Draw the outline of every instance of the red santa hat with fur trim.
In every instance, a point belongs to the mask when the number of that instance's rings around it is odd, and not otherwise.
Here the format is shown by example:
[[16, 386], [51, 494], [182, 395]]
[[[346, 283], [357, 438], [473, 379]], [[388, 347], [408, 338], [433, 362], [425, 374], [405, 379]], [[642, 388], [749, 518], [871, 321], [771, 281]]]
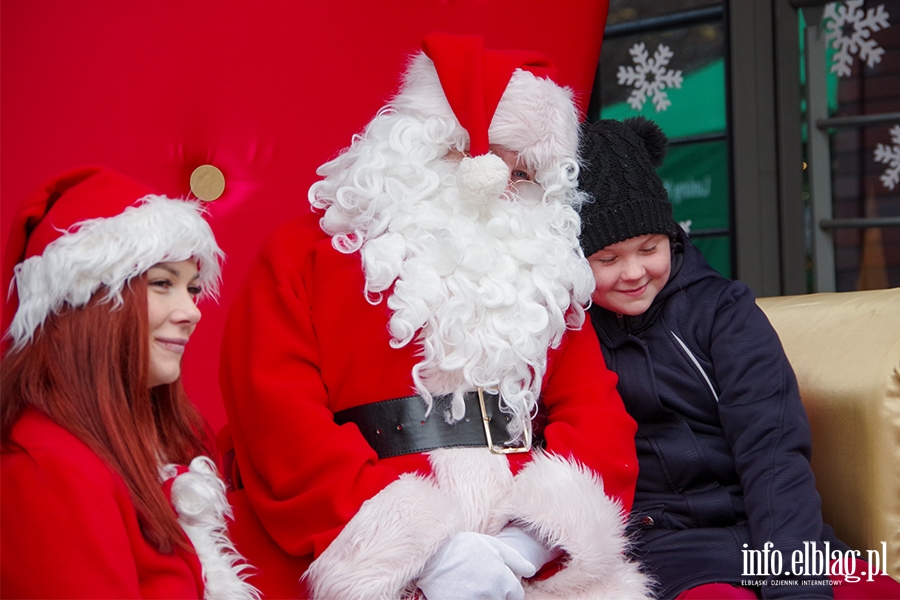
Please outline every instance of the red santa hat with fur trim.
[[523, 50], [501, 50], [485, 48], [483, 38], [478, 35], [460, 35], [437, 32], [425, 37], [422, 43], [423, 52], [415, 57], [406, 74], [403, 87], [391, 103], [394, 108], [416, 114], [422, 118], [437, 117], [456, 120], [469, 137], [468, 155], [480, 160], [464, 161], [459, 174], [461, 187], [485, 194], [489, 189], [502, 192], [507, 182], [508, 171], [499, 159], [490, 154], [490, 145], [497, 145], [517, 152], [529, 167], [538, 170], [553, 166], [562, 158], [576, 159], [579, 116], [571, 90], [555, 83], [556, 69], [548, 57], [538, 52]]
[[28, 343], [51, 312], [57, 312], [65, 305], [83, 307], [101, 287], [105, 288], [105, 299], [114, 303], [121, 302], [121, 290], [130, 279], [140, 275], [159, 262], [198, 259], [203, 295], [216, 295], [220, 276], [220, 262], [223, 256], [198, 202], [172, 199], [157, 194], [142, 184], [104, 167], [84, 167], [58, 175], [33, 194], [22, 206], [14, 218], [3, 261], [3, 279], [8, 295], [3, 317], [5, 336], [18, 348]]
[[423, 51], [433, 62], [445, 96], [457, 119], [469, 134], [471, 156], [485, 155], [489, 150], [489, 129], [502, 97], [515, 71], [520, 69], [540, 78], [553, 78], [557, 71], [547, 57], [537, 52], [516, 50], [496, 50], [484, 48], [482, 36], [472, 35], [456, 35], [438, 32], [429, 35], [423, 41]]

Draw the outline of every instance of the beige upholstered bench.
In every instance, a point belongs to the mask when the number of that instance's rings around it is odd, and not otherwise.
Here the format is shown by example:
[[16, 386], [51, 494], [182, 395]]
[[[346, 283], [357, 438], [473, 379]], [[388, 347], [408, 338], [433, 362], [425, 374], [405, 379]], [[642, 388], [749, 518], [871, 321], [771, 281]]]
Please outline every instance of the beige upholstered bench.
[[777, 331], [798, 378], [801, 393], [811, 424], [813, 439], [812, 465], [822, 498], [825, 521], [834, 527], [839, 538], [866, 556], [866, 550], [887, 551], [888, 573], [900, 580], [900, 289], [818, 294], [799, 296], [763, 298], [757, 301]]

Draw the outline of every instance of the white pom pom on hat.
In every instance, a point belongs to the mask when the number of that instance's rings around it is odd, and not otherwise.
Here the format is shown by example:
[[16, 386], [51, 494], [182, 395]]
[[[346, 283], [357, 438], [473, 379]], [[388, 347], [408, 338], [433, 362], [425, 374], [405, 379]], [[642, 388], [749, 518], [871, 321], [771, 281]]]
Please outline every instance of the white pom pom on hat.
[[479, 156], [462, 158], [457, 174], [457, 182], [461, 194], [475, 205], [485, 204], [500, 197], [507, 185], [509, 178], [509, 170], [502, 158], [493, 154], [486, 154]]
[[59, 311], [65, 303], [76, 308], [85, 305], [99, 288], [106, 287], [107, 300], [121, 302], [121, 290], [130, 279], [140, 275], [159, 262], [198, 259], [204, 295], [216, 296], [223, 255], [206, 220], [200, 202], [171, 199], [155, 193], [148, 187], [106, 167], [90, 166], [72, 170], [56, 176], [28, 198], [14, 217], [3, 260], [3, 283], [9, 294], [4, 307], [3, 327], [16, 348], [28, 343], [50, 313]]

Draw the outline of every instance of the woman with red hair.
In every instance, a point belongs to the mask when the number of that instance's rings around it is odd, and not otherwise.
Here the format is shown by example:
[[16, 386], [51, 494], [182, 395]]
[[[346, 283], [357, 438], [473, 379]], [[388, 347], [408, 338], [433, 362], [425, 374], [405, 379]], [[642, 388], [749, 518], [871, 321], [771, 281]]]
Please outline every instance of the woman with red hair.
[[201, 316], [195, 300], [217, 293], [222, 253], [197, 203], [166, 198], [123, 176], [102, 168], [84, 168], [56, 177], [29, 199], [16, 217], [4, 259], [4, 276], [12, 292], [4, 317], [7, 349], [0, 364], [2, 475], [0, 494], [0, 587], [5, 598], [255, 598], [256, 590], [242, 580], [245, 564], [228, 540], [225, 517], [231, 514], [212, 456], [212, 439], [202, 417], [186, 397], [180, 381], [182, 352]]

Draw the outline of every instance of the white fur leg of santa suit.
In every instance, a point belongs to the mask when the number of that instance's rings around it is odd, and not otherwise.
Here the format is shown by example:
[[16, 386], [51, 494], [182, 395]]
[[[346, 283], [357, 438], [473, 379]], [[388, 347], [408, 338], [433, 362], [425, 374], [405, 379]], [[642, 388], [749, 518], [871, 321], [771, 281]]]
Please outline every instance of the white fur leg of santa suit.
[[577, 463], [557, 456], [536, 452], [533, 461], [517, 474], [512, 491], [504, 508], [507, 518], [545, 542], [548, 546], [561, 548], [566, 554], [563, 569], [546, 580], [525, 582], [526, 599], [643, 600], [651, 597], [648, 577], [640, 571], [639, 565], [628, 560], [625, 554], [627, 543], [624, 529], [625, 519], [621, 506], [605, 495], [600, 477]]
[[644, 600], [647, 596], [647, 578], [625, 558], [624, 522], [620, 506], [605, 496], [600, 478], [573, 462], [536, 453], [534, 462], [513, 478], [506, 459], [481, 448], [456, 448], [431, 451], [432, 476], [404, 475], [366, 503], [331, 544], [310, 566], [305, 577], [314, 598], [325, 600], [394, 600], [410, 596], [415, 590], [415, 582], [427, 561], [451, 535], [464, 530], [494, 535], [511, 521], [529, 530], [552, 546], [559, 546], [568, 553], [567, 567], [544, 582], [526, 583], [527, 598]]
[[179, 473], [176, 465], [168, 465], [160, 469], [163, 481], [175, 477], [171, 489], [171, 500], [178, 514], [179, 523], [193, 545], [201, 564], [205, 587], [204, 600], [259, 600], [259, 591], [244, 580], [250, 573], [245, 573], [249, 566], [235, 549], [227, 533], [226, 517], [231, 517], [231, 508], [226, 499], [224, 484], [217, 474], [213, 462], [207, 457], [201, 456], [192, 460], [187, 472]]

